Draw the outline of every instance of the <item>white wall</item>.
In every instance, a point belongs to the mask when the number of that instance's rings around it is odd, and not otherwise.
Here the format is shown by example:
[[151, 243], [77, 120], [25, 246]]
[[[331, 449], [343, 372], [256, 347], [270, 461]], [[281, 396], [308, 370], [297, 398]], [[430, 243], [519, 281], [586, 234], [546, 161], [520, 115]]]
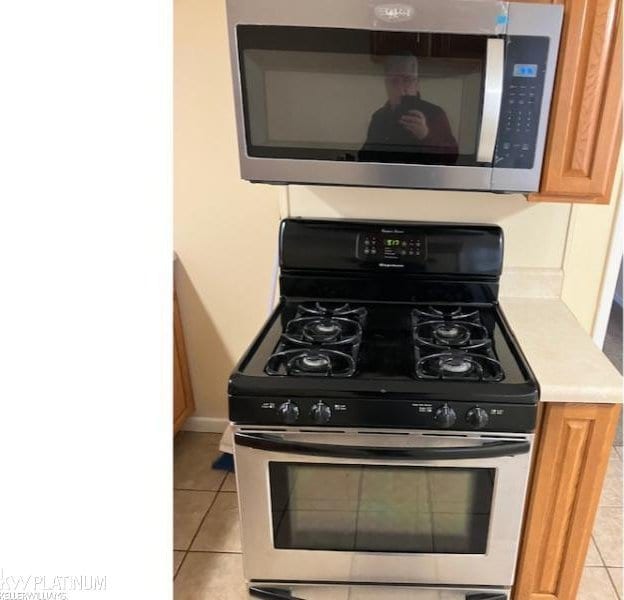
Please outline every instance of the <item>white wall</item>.
[[239, 175], [224, 7], [223, 1], [175, 0], [174, 111], [174, 247], [179, 257], [176, 267], [176, 282], [198, 415], [218, 418], [227, 416], [226, 389], [230, 371], [263, 322], [270, 292], [279, 216], [277, 205], [278, 189], [267, 186], [257, 186], [241, 181]]
[[505, 267], [530, 267], [561, 268], [564, 256], [565, 243], [571, 210], [569, 204], [528, 203], [523, 196], [482, 193], [368, 189], [364, 188], [346, 188], [290, 186], [290, 199], [291, 215], [305, 217], [393, 219], [454, 222], [495, 223], [503, 227], [505, 235]]

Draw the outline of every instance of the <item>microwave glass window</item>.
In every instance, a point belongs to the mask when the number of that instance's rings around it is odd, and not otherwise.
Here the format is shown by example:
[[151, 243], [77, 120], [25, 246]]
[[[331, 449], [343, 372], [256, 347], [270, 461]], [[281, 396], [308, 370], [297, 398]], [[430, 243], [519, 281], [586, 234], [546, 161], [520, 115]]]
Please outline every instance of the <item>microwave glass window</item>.
[[495, 475], [495, 469], [479, 468], [442, 468], [342, 465], [269, 462], [274, 547], [284, 549], [421, 553], [486, 554]]
[[237, 30], [239, 47], [248, 151], [251, 156], [279, 158], [464, 165], [474, 165], [481, 119], [487, 37], [483, 36], [421, 33], [385, 32], [295, 27], [239, 26]]

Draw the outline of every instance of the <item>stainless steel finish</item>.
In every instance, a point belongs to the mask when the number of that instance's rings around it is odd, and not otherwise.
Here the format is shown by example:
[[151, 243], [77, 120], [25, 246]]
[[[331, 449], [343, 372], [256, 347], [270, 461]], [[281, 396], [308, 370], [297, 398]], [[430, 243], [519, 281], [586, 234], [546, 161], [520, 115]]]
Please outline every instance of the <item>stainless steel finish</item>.
[[375, 585], [341, 585], [297, 584], [276, 584], [272, 582], [253, 582], [254, 587], [266, 587], [284, 592], [286, 598], [288, 591], [295, 597], [305, 600], [465, 600], [469, 594], [485, 594], [492, 597], [501, 596], [506, 598], [510, 590], [502, 588], [440, 588], [421, 586], [395, 586], [391, 587]]
[[[496, 471], [487, 553], [482, 555], [383, 553], [277, 549], [273, 548], [268, 465], [273, 461], [325, 464], [354, 464], [354, 459], [347, 459], [307, 456], [291, 453], [263, 451], [234, 444], [241, 522], [244, 570], [247, 580], [299, 581], [361, 583], [374, 581], [379, 583], [510, 587], [513, 580], [531, 453], [499, 458], [426, 461], [399, 460], [358, 460], [356, 464], [371, 465], [490, 468]], [[496, 435], [491, 433], [396, 430], [363, 431], [358, 429], [270, 428], [236, 427], [235, 432], [269, 432], [286, 440], [352, 446], [421, 447], [482, 445], [494, 441], [533, 441], [533, 434], [508, 434]]]
[[488, 167], [465, 167], [430, 165], [402, 165], [398, 164], [335, 162], [329, 161], [279, 159], [248, 157], [246, 154], [240, 158], [242, 178], [251, 181], [281, 183], [352, 185], [375, 187], [490, 190], [492, 169]]
[[367, 163], [341, 163], [328, 161], [279, 159], [251, 157], [247, 154], [236, 31], [236, 26], [242, 24], [254, 24], [357, 28], [375, 30], [404, 31], [412, 26], [420, 31], [496, 35], [504, 33], [507, 22], [508, 3], [488, 0], [412, 0], [400, 3], [413, 8], [413, 19], [390, 22], [380, 19], [374, 10], [389, 3], [358, 0], [272, 0], [268, 2], [253, 0], [227, 0], [227, 12], [241, 178], [251, 181], [277, 183], [328, 184], [380, 187], [491, 190], [491, 168]]
[[391, 20], [383, 17], [384, 7], [398, 6], [392, 2], [369, 0], [289, 0], [227, 0], [227, 12], [230, 34], [237, 24], [257, 24], [347, 28], [398, 31], [413, 30], [431, 32], [497, 35], [503, 33], [509, 3], [493, 0], [416, 0], [406, 0], [399, 3], [412, 11], [404, 11], [405, 18]]
[[[275, 183], [327, 184], [380, 187], [517, 191], [523, 192], [536, 191], [539, 185], [550, 102], [554, 79], [563, 7], [558, 5], [511, 3], [487, 0], [407, 0], [398, 4], [414, 9], [409, 17], [393, 20], [381, 19], [379, 8], [398, 5], [374, 0], [273, 0], [260, 2], [256, 0], [227, 0], [227, 12], [241, 178], [249, 181]], [[236, 25], [255, 24], [354, 28], [394, 31], [418, 31], [495, 35], [546, 35], [551, 39], [534, 164], [532, 169], [507, 169], [487, 167], [470, 167], [341, 162], [250, 157], [247, 153], [241, 89], [241, 75], [237, 44]]]
[[487, 51], [482, 118], [477, 155], [477, 161], [490, 163], [493, 159], [496, 142], [502, 98], [504, 73], [504, 40], [499, 38], [488, 38], [487, 43]]
[[509, 21], [507, 31], [507, 35], [524, 35], [543, 36], [549, 38], [549, 46], [539, 123], [534, 162], [532, 169], [520, 169], [498, 168], [494, 165], [492, 172], [491, 189], [509, 191], [535, 191], [539, 190], [545, 144], [548, 126], [550, 109], [555, 77], [560, 39], [560, 34], [564, 8], [558, 4], [528, 4], [511, 2], [509, 6]]

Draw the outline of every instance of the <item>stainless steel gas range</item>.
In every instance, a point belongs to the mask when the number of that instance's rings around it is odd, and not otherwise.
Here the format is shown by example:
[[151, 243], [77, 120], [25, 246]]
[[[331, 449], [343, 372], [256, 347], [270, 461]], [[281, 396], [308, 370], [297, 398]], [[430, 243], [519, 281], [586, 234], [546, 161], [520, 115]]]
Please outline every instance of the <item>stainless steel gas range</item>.
[[339, 599], [484, 600], [507, 599], [513, 583], [531, 456], [539, 387], [497, 303], [498, 287], [503, 258], [503, 232], [494, 226], [289, 219], [280, 228], [281, 301], [233, 373], [229, 385], [230, 419], [235, 423], [234, 448], [241, 518], [244, 568], [252, 596], [262, 598]]

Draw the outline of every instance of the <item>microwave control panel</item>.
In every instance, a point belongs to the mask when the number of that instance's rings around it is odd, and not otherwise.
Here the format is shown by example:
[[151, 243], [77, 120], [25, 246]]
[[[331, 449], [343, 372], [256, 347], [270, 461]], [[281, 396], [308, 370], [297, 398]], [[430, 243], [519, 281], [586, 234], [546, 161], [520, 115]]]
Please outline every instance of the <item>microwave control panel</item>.
[[544, 84], [549, 43], [548, 38], [529, 36], [511, 36], [507, 37], [503, 93], [494, 166], [503, 168], [532, 169], [534, 161]]
[[363, 232], [358, 235], [356, 254], [358, 259], [368, 262], [382, 263], [389, 265], [400, 265], [408, 263], [424, 263], [427, 255], [426, 238], [424, 234], [410, 232], [408, 233], [381, 229], [383, 230]]

